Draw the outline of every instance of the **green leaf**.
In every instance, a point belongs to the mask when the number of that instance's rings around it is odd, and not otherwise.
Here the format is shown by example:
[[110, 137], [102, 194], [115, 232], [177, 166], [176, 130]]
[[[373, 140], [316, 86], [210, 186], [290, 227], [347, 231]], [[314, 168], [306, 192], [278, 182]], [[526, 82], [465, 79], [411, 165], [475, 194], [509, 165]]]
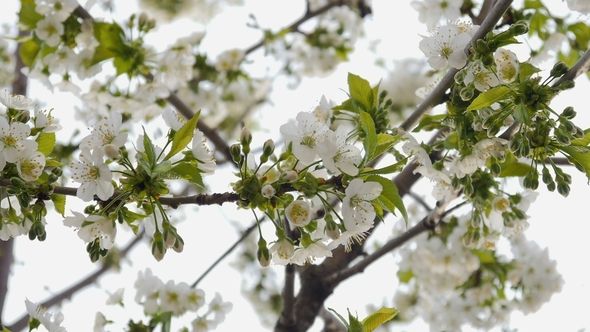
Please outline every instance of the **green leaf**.
[[367, 112], [361, 111], [360, 116], [361, 126], [366, 135], [364, 138], [363, 143], [365, 150], [365, 161], [368, 162], [374, 158], [377, 146], [377, 136], [375, 126], [372, 118]]
[[380, 183], [382, 185], [383, 189], [380, 196], [377, 199], [383, 204], [384, 208], [392, 213], [394, 213], [395, 208], [399, 209], [407, 224], [408, 220], [407, 212], [403, 203], [402, 197], [400, 196], [397, 188], [392, 181], [383, 177], [376, 175], [369, 175], [365, 181], [372, 181]]
[[376, 101], [373, 90], [370, 85], [368, 81], [355, 74], [349, 73], [348, 78], [349, 92], [351, 97], [355, 102], [359, 103], [361, 107], [364, 111], [368, 111], [374, 106]]
[[21, 30], [34, 30], [36, 27], [38, 21], [44, 18], [44, 16], [36, 12], [35, 8], [36, 6], [34, 0], [21, 0], [21, 7], [18, 15], [19, 19], [18, 25], [21, 27]]
[[379, 156], [383, 153], [387, 151], [395, 144], [401, 140], [401, 137], [396, 135], [397, 136], [387, 134], [379, 133], [381, 134], [377, 134], [377, 145], [374, 154], [374, 158], [378, 157]]
[[[525, 176], [533, 170], [535, 169], [528, 164], [519, 162], [512, 152], [507, 151], [505, 155], [505, 159], [503, 163], [499, 163], [501, 170], [499, 177], [516, 177]], [[488, 162], [488, 168], [492, 164]]]
[[347, 308], [348, 313], [349, 317], [349, 321], [350, 325], [348, 328], [348, 332], [364, 332], [365, 330], [365, 328], [355, 315], [354, 317], [352, 314], [351, 314], [349, 309]]
[[347, 328], [347, 331], [350, 331], [350, 326], [344, 317], [337, 312], [333, 309], [332, 308], [328, 308], [328, 310], [332, 311], [343, 323]]
[[363, 176], [364, 175], [371, 174], [389, 174], [393, 173], [400, 172], [406, 164], [408, 158], [405, 158], [394, 164], [378, 169], [370, 170], [366, 171], [362, 171]]
[[444, 126], [443, 121], [450, 115], [446, 114], [442, 114], [432, 115], [426, 114], [421, 118], [420, 122], [417, 127], [412, 131], [415, 132], [419, 132], [423, 130], [428, 131], [434, 130], [435, 129], [439, 129]]
[[361, 111], [352, 99], [347, 99], [341, 104], [332, 108], [334, 111], [338, 111], [343, 110], [350, 111], [355, 113], [359, 113]]
[[117, 71], [117, 76], [118, 76], [125, 73], [130, 73], [133, 68], [134, 64], [134, 59], [132, 58], [125, 58], [120, 56], [116, 56], [113, 62], [113, 64], [115, 67]]
[[527, 62], [523, 62], [525, 63], [520, 63], [519, 68], [519, 78], [521, 82], [525, 81], [525, 79], [536, 73], [542, 71], [538, 68]]
[[145, 162], [149, 165], [149, 169], [150, 171], [156, 166], [157, 158], [154, 145], [149, 137], [146, 133], [144, 128], [142, 126], [143, 132], [143, 142], [144, 146]]
[[472, 250], [472, 253], [476, 255], [479, 259], [482, 264], [495, 263], [496, 259], [493, 252], [489, 250]]
[[66, 196], [64, 195], [56, 194], [52, 194], [50, 197], [52, 202], [53, 202], [56, 211], [61, 214], [62, 217], [65, 217], [65, 210]]
[[64, 166], [64, 164], [57, 161], [53, 159], [46, 159], [46, 167], [60, 167]]
[[172, 163], [168, 160], [166, 160], [159, 163], [154, 167], [153, 167], [151, 176], [154, 177], [156, 177], [160, 175], [161, 174], [171, 171]]
[[377, 311], [364, 319], [361, 324], [365, 327], [364, 332], [371, 332], [378, 327], [394, 318], [399, 312], [399, 311], [394, 308], [383, 307]]
[[196, 166], [190, 163], [186, 162], [182, 162], [175, 165], [172, 169], [172, 171], [177, 174], [184, 179], [185, 179], [194, 184], [198, 185], [203, 188], [205, 187], [202, 178], [201, 173]]
[[531, 125], [531, 120], [528, 111], [523, 103], [518, 103], [520, 104], [516, 105], [512, 114], [515, 119], [516, 120], [527, 125]]
[[36, 141], [38, 144], [38, 151], [42, 153], [46, 156], [48, 156], [53, 150], [54, 149], [56, 140], [55, 133], [49, 133], [41, 132], [37, 138]]
[[498, 86], [480, 94], [469, 106], [466, 111], [478, 110], [490, 106], [494, 103], [502, 100], [510, 91], [509, 87], [503, 86]]
[[24, 64], [29, 67], [33, 67], [38, 54], [41, 48], [39, 44], [32, 38], [31, 38], [21, 44], [21, 48], [20, 49], [19, 54]]
[[586, 129], [585, 131], [584, 129], [584, 137], [571, 140], [571, 144], [569, 145], [580, 146], [588, 146], [590, 143], [590, 129]]
[[164, 159], [165, 160], [169, 159], [185, 148], [192, 139], [194, 135], [195, 130], [200, 114], [200, 109], [196, 114], [175, 133], [174, 136], [171, 149]]
[[558, 146], [558, 150], [559, 149], [566, 155], [571, 162], [575, 162], [583, 168], [589, 180], [590, 180], [590, 148], [583, 146], [575, 146], [569, 145], [571, 146]]
[[401, 271], [403, 270], [398, 270], [397, 274], [398, 280], [399, 278], [400, 283], [408, 283], [414, 276], [413, 271], [411, 270]]
[[124, 30], [116, 23], [110, 23], [93, 21], [94, 35], [99, 43], [99, 46], [97, 46], [92, 60], [92, 64], [95, 64], [107, 59], [112, 58], [125, 52], [129, 48], [124, 41]]

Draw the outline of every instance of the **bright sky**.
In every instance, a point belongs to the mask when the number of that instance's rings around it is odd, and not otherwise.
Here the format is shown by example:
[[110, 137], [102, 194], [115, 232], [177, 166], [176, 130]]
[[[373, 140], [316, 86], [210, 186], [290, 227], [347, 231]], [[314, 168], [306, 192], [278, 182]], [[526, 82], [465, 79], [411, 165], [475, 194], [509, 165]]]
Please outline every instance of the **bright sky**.
[[[186, 218], [177, 228], [186, 241], [183, 254], [169, 253], [162, 262], [156, 263], [151, 256], [148, 245], [139, 245], [124, 263], [121, 273], [101, 278], [98, 286], [77, 295], [63, 307], [64, 324], [70, 332], [91, 330], [96, 310], [102, 310], [107, 317], [123, 322], [120, 308], [103, 307], [108, 291], [112, 292], [121, 287], [127, 287], [125, 298], [127, 305], [125, 313], [136, 319], [142, 317], [140, 308], [133, 303], [134, 290], [132, 286], [137, 272], [148, 266], [164, 281], [171, 279], [192, 283], [238, 236], [233, 224], [245, 228], [250, 225], [251, 215], [228, 204], [221, 209], [215, 207], [185, 208]], [[573, 331], [590, 327], [587, 317], [590, 272], [585, 265], [586, 257], [582, 258], [590, 229], [586, 205], [590, 192], [586, 178], [572, 167], [573, 184], [570, 196], [566, 199], [555, 193], [546, 193], [542, 188], [540, 198], [529, 210], [531, 226], [526, 235], [544, 247], [550, 247], [550, 256], [558, 261], [558, 270], [566, 281], [562, 292], [558, 294], [536, 314], [527, 316], [517, 313], [512, 316], [511, 327], [524, 331], [538, 330], [551, 331]], [[73, 230], [65, 228], [56, 213], [48, 217], [47, 239], [44, 243], [32, 242], [24, 237], [17, 240], [14, 270], [4, 320], [10, 323], [24, 312], [24, 298], [38, 303], [95, 270], [84, 250], [85, 246]], [[328, 79], [307, 79], [295, 90], [285, 89], [285, 80], [278, 79], [273, 95], [273, 102], [256, 115], [273, 124], [281, 123], [298, 112], [312, 110], [322, 94], [335, 101], [345, 100], [346, 76], [348, 72], [356, 73], [375, 83], [387, 74], [384, 70], [375, 66], [366, 42], [359, 42], [357, 53]], [[254, 13], [261, 25], [277, 28], [289, 24], [302, 13], [304, 1], [259, 1], [246, 1], [256, 5], [229, 10], [218, 17], [212, 22], [203, 46], [214, 55], [225, 49], [235, 47], [246, 48], [259, 40], [259, 33], [244, 28], [249, 10]], [[368, 36], [382, 40], [377, 49], [391, 68], [391, 60], [423, 55], [418, 49], [419, 33], [425, 33], [424, 27], [418, 23], [415, 11], [394, 1], [373, 0], [373, 17], [367, 21]], [[389, 255], [359, 275], [339, 286], [326, 305], [341, 313], [346, 313], [347, 308], [358, 312], [361, 318], [365, 316], [365, 304], [391, 305], [391, 298], [397, 285], [393, 255]], [[257, 331], [258, 320], [252, 308], [240, 295], [241, 273], [226, 265], [235, 258], [230, 256], [200, 284], [209, 299], [219, 291], [225, 300], [234, 302], [234, 309], [217, 331], [243, 330], [245, 325]], [[558, 110], [570, 105], [576, 107], [579, 115], [576, 119], [588, 127], [590, 117], [586, 111], [588, 98], [579, 91], [590, 91], [588, 81], [584, 77], [576, 82], [578, 87], [559, 96], [552, 105]], [[55, 107], [54, 115], [59, 116], [64, 127], [80, 126], [70, 122], [73, 103], [67, 101], [68, 95], [60, 94], [52, 96], [38, 84], [31, 83], [29, 96], [46, 102], [48, 106]], [[179, 31], [188, 33], [197, 26], [181, 20], [179, 26], [161, 29], [161, 39], [171, 41], [170, 35], [179, 35]], [[13, 22], [12, 14], [18, 10], [17, 1], [9, 1], [1, 14], [2, 22]], [[277, 126], [272, 125], [266, 133], [254, 133], [255, 139], [261, 142], [269, 138], [278, 139]], [[211, 185], [213, 191], [221, 192], [231, 190], [226, 182]], [[129, 232], [119, 231], [117, 242], [122, 247], [130, 236]], [[407, 329], [414, 331], [429, 331], [425, 325], [417, 323]], [[378, 238], [382, 241], [390, 237], [385, 227], [381, 227]], [[72, 197], [68, 202], [67, 209], [82, 210]], [[130, 4], [118, 18], [125, 18], [135, 10]], [[220, 170], [221, 179], [232, 177], [228, 171]], [[566, 6], [560, 2], [555, 5], [563, 12]], [[282, 267], [269, 267], [280, 275]], [[319, 331], [321, 324], [316, 324], [311, 331]], [[393, 219], [385, 224], [393, 225]]]

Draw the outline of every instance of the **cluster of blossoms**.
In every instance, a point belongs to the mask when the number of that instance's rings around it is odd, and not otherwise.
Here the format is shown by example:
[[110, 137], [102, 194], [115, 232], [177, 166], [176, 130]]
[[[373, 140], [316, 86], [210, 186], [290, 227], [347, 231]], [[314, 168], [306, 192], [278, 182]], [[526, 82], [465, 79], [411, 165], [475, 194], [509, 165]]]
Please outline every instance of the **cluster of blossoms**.
[[[176, 164], [184, 162], [191, 163], [198, 172], [203, 175], [215, 174], [216, 164], [202, 132], [194, 128], [192, 135], [192, 148], [181, 158], [173, 155], [172, 162], [166, 160], [162, 149], [154, 145], [144, 146], [152, 141], [140, 134], [135, 145], [138, 166], [132, 166], [130, 156], [125, 147], [129, 133], [121, 132], [122, 114], [112, 109], [107, 116], [93, 126], [91, 134], [81, 139], [79, 161], [71, 162], [72, 180], [81, 183], [77, 190], [77, 196], [87, 202], [94, 200], [95, 196], [103, 202], [108, 202], [115, 192], [114, 177], [109, 165], [115, 162], [128, 170], [118, 171], [122, 176], [120, 190], [129, 190], [120, 197], [127, 197], [133, 194], [146, 195], [144, 186], [152, 186], [162, 195], [168, 192], [162, 181], [166, 179], [154, 176], [154, 169], [144, 169], [148, 167], [153, 168], [165, 165], [171, 169]], [[95, 243], [101, 252], [110, 249], [114, 244], [117, 232], [116, 221], [118, 214], [127, 212], [124, 200], [116, 207], [111, 204], [98, 204], [100, 208], [93, 207], [87, 211], [88, 215], [72, 211], [74, 216], [64, 218], [64, 225], [78, 229], [78, 236], [86, 242]], [[167, 249], [171, 248], [179, 252], [183, 250], [183, 241], [169, 221], [168, 215], [161, 205], [154, 203], [154, 198], [150, 196], [152, 200], [145, 203], [151, 206], [138, 213], [133, 214], [135, 221], [141, 222], [147, 234], [155, 240], [151, 253], [159, 260], [162, 259]], [[171, 130], [168, 136], [169, 143], [173, 141], [174, 133], [185, 130], [188, 121], [171, 109], [166, 109], [162, 115], [163, 121]], [[157, 181], [149, 184], [138, 183], [141, 187], [127, 186], [130, 181], [140, 181], [139, 176], [149, 177], [143, 181]], [[142, 168], [152, 176], [144, 175], [140, 172]], [[138, 227], [133, 221], [131, 227]], [[161, 168], [164, 175], [166, 169]]]
[[[345, 60], [356, 41], [363, 34], [362, 23], [362, 18], [348, 6], [340, 6], [331, 9], [323, 15], [319, 16], [319, 20], [314, 30], [303, 34], [293, 34], [284, 39], [279, 39], [269, 46], [273, 55], [281, 61], [285, 61], [292, 73], [303, 76], [322, 76], [334, 70], [338, 64]], [[308, 1], [310, 11], [316, 10], [328, 4], [327, 0]]]
[[[134, 285], [136, 289], [135, 301], [144, 307], [144, 312], [148, 315], [154, 315], [164, 312], [169, 312], [175, 317], [180, 317], [187, 313], [196, 313], [201, 312], [192, 322], [192, 331], [197, 332], [203, 332], [215, 330], [215, 328], [225, 320], [226, 314], [230, 312], [233, 306], [230, 302], [224, 302], [218, 292], [214, 297], [207, 305], [207, 310], [203, 313], [201, 309], [205, 308], [205, 294], [203, 290], [194, 288], [183, 282], [177, 283], [171, 280], [165, 283], [151, 272], [150, 268], [143, 271], [138, 272], [138, 277]], [[121, 301], [114, 300], [113, 303], [117, 303]]]
[[[560, 292], [563, 280], [556, 270], [556, 262], [549, 258], [547, 250], [541, 250], [537, 244], [527, 240], [522, 233], [511, 238], [513, 259], [484, 250], [472, 249], [465, 246], [465, 234], [470, 226], [470, 215], [465, 215], [442, 225], [443, 233], [437, 236], [421, 235], [399, 251], [400, 262], [398, 275], [402, 277], [402, 286], [398, 288], [394, 297], [394, 303], [404, 319], [411, 319], [417, 315], [423, 318], [427, 323], [440, 329], [459, 330], [466, 324], [481, 329], [488, 329], [508, 322], [512, 311], [519, 310], [526, 314], [537, 311], [544, 303], [548, 302], [553, 294]], [[494, 283], [496, 278], [509, 280], [509, 285], [502, 287]]]
[[[274, 209], [266, 214], [280, 220], [283, 214], [292, 229], [298, 229], [301, 234], [297, 242], [290, 238], [284, 228], [277, 224], [277, 239], [268, 250], [263, 242], [259, 258], [263, 265], [270, 262], [270, 258], [276, 264], [293, 264], [302, 265], [312, 262], [316, 258], [331, 257], [333, 250], [342, 244], [348, 252], [354, 242], [361, 243], [368, 231], [372, 228], [376, 213], [373, 203], [382, 193], [384, 187], [378, 182], [353, 177], [359, 176], [363, 161], [361, 150], [353, 143], [354, 133], [346, 124], [339, 124], [335, 130], [329, 129], [332, 122], [331, 104], [323, 96], [320, 105], [312, 112], [300, 112], [296, 118], [297, 122], [281, 125], [280, 130], [288, 147], [288, 158], [278, 166], [279, 174], [271, 168], [265, 168], [251, 164], [246, 167], [256, 174], [257, 182], [262, 180], [260, 193], [253, 193], [254, 201], [259, 194], [266, 200], [281, 202], [285, 209]], [[327, 179], [331, 176], [338, 177], [347, 177], [350, 181], [343, 187], [309, 192], [304, 195], [285, 195], [280, 192], [284, 186], [298, 186], [300, 177], [310, 177], [314, 179]], [[343, 200], [339, 214], [328, 202], [335, 198]], [[267, 142], [263, 149], [265, 154], [261, 158], [267, 160], [275, 146]], [[245, 150], [249, 150], [248, 143], [251, 137], [247, 131], [241, 136]]]
[[[223, 301], [220, 294], [216, 293], [213, 299], [206, 303], [204, 291], [190, 286], [184, 282], [176, 283], [171, 280], [165, 283], [151, 272], [149, 268], [144, 271], [138, 272], [138, 277], [134, 285], [136, 290], [135, 302], [142, 306], [146, 315], [155, 317], [167, 313], [172, 315], [168, 318], [183, 316], [188, 313], [193, 313], [198, 316], [191, 322], [192, 332], [204, 332], [216, 330], [217, 326], [223, 323], [227, 315], [232, 309], [232, 303]], [[54, 314], [47, 312], [45, 308], [26, 299], [26, 309], [30, 317], [29, 326], [34, 330], [41, 325], [50, 332], [66, 332], [65, 328], [61, 326], [65, 316], [60, 312]], [[124, 306], [124, 287], [111, 294], [105, 303], [108, 305], [119, 305]], [[107, 325], [112, 323], [101, 312], [97, 312], [94, 327], [94, 332], [104, 332]], [[186, 327], [184, 330], [189, 331]]]
[[[0, 221], [0, 239], [4, 240], [28, 233], [35, 224], [39, 225], [35, 233], [44, 238], [44, 216], [39, 213], [31, 213], [33, 207], [29, 205], [33, 198], [28, 194], [24, 196], [21, 190], [25, 188], [25, 182], [37, 181], [44, 173], [46, 162], [46, 155], [49, 151], [39, 151], [41, 144], [47, 143], [41, 135], [52, 136], [62, 127], [52, 118], [51, 112], [35, 109], [34, 116], [30, 116], [29, 110], [36, 107], [36, 102], [24, 96], [10, 93], [3, 89], [0, 93], [0, 103], [7, 108], [6, 112], [0, 115], [0, 170], [5, 170], [6, 176], [16, 179], [12, 182], [12, 186], [8, 192], [9, 196], [2, 201], [2, 221]], [[51, 180], [57, 179], [57, 175], [52, 173]], [[20, 208], [24, 204], [25, 208]]]

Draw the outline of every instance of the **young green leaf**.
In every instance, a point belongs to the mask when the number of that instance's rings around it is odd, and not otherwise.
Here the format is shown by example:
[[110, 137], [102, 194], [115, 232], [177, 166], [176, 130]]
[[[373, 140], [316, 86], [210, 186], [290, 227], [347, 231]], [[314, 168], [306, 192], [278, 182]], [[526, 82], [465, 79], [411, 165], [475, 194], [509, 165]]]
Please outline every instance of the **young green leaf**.
[[373, 90], [370, 85], [368, 81], [355, 74], [349, 73], [348, 76], [348, 81], [350, 97], [359, 104], [364, 111], [368, 111], [374, 106], [376, 101]]
[[372, 118], [367, 112], [361, 111], [360, 116], [361, 126], [366, 135], [363, 141], [363, 143], [365, 150], [365, 162], [369, 162], [374, 158], [377, 145], [377, 136], [375, 126]]
[[590, 148], [583, 146], [573, 146], [559, 146], [558, 148], [567, 156], [570, 161], [574, 161], [583, 168], [590, 182]]
[[177, 131], [174, 136], [171, 149], [164, 159], [165, 160], [169, 159], [184, 149], [192, 139], [194, 135], [195, 130], [200, 114], [200, 109], [196, 114]]
[[52, 194], [50, 197], [54, 205], [57, 212], [61, 214], [62, 217], [65, 217], [65, 210], [66, 196], [64, 195], [56, 194]]
[[364, 319], [361, 324], [365, 327], [364, 332], [371, 332], [378, 327], [394, 318], [399, 312], [399, 311], [394, 308], [383, 307], [377, 311]]
[[36, 5], [34, 0], [21, 0], [21, 7], [19, 13], [18, 12], [19, 21], [18, 23], [22, 30], [34, 30], [36, 27], [38, 21], [44, 18], [44, 15], [39, 14], [35, 9]]
[[395, 144], [401, 140], [401, 137], [387, 134], [379, 133], [381, 134], [377, 134], [377, 145], [374, 154], [374, 158], [378, 157], [380, 155], [388, 150]]
[[480, 109], [491, 106], [494, 103], [503, 100], [506, 95], [511, 92], [508, 87], [502, 85], [493, 88], [487, 91], [482, 93], [476, 97], [474, 101], [468, 106], [467, 111], [479, 110]]
[[383, 189], [378, 199], [384, 206], [384, 208], [392, 213], [394, 213], [395, 208], [399, 209], [407, 224], [408, 220], [408, 216], [402, 198], [399, 194], [398, 190], [391, 180], [385, 178], [377, 175], [371, 175], [364, 181], [371, 181], [378, 182], [382, 185]]
[[39, 44], [32, 38], [21, 44], [21, 48], [20, 49], [19, 54], [24, 64], [28, 67], [33, 67], [38, 54], [41, 48]]
[[56, 139], [55, 137], [55, 133], [49, 133], [41, 132], [37, 138], [36, 141], [38, 144], [38, 151], [42, 153], [46, 156], [47, 156], [51, 153], [55, 146]]
[[175, 165], [172, 169], [172, 171], [177, 174], [184, 179], [203, 188], [205, 188], [202, 178], [201, 174], [197, 167], [187, 162], [182, 162]]
[[364, 175], [373, 174], [373, 175], [378, 174], [389, 174], [393, 173], [400, 172], [406, 164], [408, 158], [405, 158], [394, 164], [378, 169], [370, 170], [366, 171], [362, 171], [363, 176]]

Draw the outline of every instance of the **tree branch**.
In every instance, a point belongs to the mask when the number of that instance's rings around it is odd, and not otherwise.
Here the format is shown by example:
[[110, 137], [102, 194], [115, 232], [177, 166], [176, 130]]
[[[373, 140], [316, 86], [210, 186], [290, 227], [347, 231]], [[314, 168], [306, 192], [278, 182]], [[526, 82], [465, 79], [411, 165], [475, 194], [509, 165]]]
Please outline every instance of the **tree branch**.
[[[226, 257], [243, 241], [255, 230], [258, 228], [258, 222], [255, 223], [245, 230], [240, 238], [234, 242], [234, 244], [225, 251], [195, 282], [194, 281], [191, 285], [192, 288], [195, 288], [202, 279], [206, 276]], [[261, 218], [260, 222], [266, 219]]]
[[[41, 303], [40, 305], [46, 308], [56, 305], [67, 299], [72, 297], [74, 294], [97, 281], [99, 277], [116, 265], [114, 263], [107, 260], [98, 270], [59, 293], [55, 295], [51, 298]], [[25, 313], [25, 314], [10, 326], [6, 327], [13, 332], [20, 331], [26, 327], [29, 319], [29, 315]], [[143, 233], [129, 242], [124, 249], [120, 251], [119, 255], [121, 258], [126, 256], [136, 244], [138, 244], [143, 238]]]
[[[6, 241], [0, 240], [0, 327], [3, 323], [2, 318], [4, 307], [4, 305], [8, 289], [8, 284], [9, 276], [14, 259], [13, 257], [14, 239], [10, 239]], [[15, 58], [16, 62], [14, 70], [16, 75], [16, 79], [12, 84], [12, 93], [26, 95], [28, 83], [28, 79], [20, 70], [25, 67], [20, 55], [21, 44], [18, 44], [15, 53]], [[28, 35], [29, 31], [19, 31], [19, 35], [20, 37]]]

